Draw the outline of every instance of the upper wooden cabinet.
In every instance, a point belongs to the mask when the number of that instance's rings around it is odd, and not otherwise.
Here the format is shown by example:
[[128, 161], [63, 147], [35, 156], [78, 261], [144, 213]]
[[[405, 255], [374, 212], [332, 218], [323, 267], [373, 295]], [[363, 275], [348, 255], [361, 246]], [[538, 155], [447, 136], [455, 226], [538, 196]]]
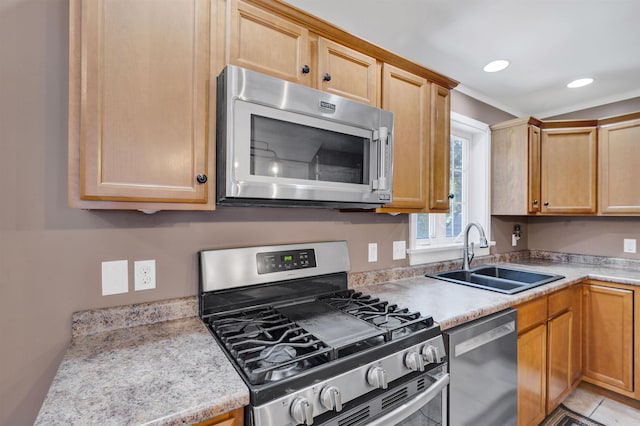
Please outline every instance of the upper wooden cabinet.
[[447, 89], [436, 84], [432, 83], [431, 86], [430, 112], [429, 165], [429, 203], [428, 207], [429, 211], [449, 211], [450, 159], [450, 91]]
[[599, 168], [599, 211], [603, 214], [640, 214], [640, 193], [635, 186], [640, 179], [640, 123], [640, 118], [620, 123], [602, 125], [599, 130], [599, 152], [598, 156]]
[[394, 112], [394, 161], [393, 202], [377, 210], [381, 212], [445, 212], [449, 210], [450, 150], [450, 91], [419, 76], [385, 63], [383, 67], [382, 96], [382, 108]]
[[72, 0], [70, 4], [70, 72], [69, 133], [69, 200], [72, 207], [95, 208], [168, 209], [213, 209], [214, 168], [213, 151], [209, 146], [212, 117], [210, 103], [215, 97], [211, 86], [211, 23], [214, 11], [209, 0], [199, 0], [190, 2], [127, 0], [104, 0], [88, 1]]
[[324, 91], [355, 100], [367, 104], [375, 106], [379, 105], [378, 89], [380, 78], [376, 59], [332, 41], [319, 37], [317, 43], [317, 49], [318, 55], [316, 79], [317, 79], [316, 87]]
[[543, 129], [541, 141], [541, 197], [542, 203], [541, 212], [555, 214], [592, 214], [596, 213], [597, 134], [595, 126], [580, 128]]
[[230, 0], [230, 17], [228, 37], [228, 44], [229, 48], [227, 62], [234, 65], [244, 67], [293, 82], [310, 86], [312, 82], [311, 77], [311, 63], [309, 33], [308, 29], [285, 18], [242, 1], [236, 0]]
[[492, 134], [492, 152], [491, 156], [492, 186], [492, 215], [523, 215], [540, 212], [540, 197], [540, 121], [531, 117], [521, 118], [491, 126]]
[[298, 24], [294, 20], [238, 0], [231, 1], [228, 62], [293, 82], [313, 87], [367, 104], [378, 106], [378, 95], [379, 79], [377, 61], [372, 57], [325, 38], [311, 35], [307, 28]]
[[[69, 176], [69, 204], [73, 207], [87, 208], [156, 210], [167, 209], [213, 210], [215, 206], [215, 122], [216, 77], [226, 63], [230, 63], [375, 106], [381, 105], [383, 63], [397, 70], [386, 93], [399, 98], [385, 101], [399, 112], [395, 149], [399, 159], [406, 158], [406, 162], [395, 161], [399, 192], [392, 208], [410, 211], [447, 210], [449, 91], [457, 82], [385, 49], [365, 41], [280, 0], [200, 0], [186, 1], [164, 0], [70, 0]], [[400, 83], [400, 73], [413, 76]]]
[[597, 136], [595, 120], [564, 122], [543, 122], [532, 117], [512, 120], [492, 126], [492, 215], [559, 214], [596, 214], [596, 204]]
[[382, 107], [394, 113], [394, 153], [393, 186], [393, 202], [384, 206], [389, 212], [398, 209], [413, 209], [425, 212], [428, 200], [429, 170], [428, 166], [429, 154], [430, 88], [427, 80], [386, 63], [383, 67], [383, 85]]

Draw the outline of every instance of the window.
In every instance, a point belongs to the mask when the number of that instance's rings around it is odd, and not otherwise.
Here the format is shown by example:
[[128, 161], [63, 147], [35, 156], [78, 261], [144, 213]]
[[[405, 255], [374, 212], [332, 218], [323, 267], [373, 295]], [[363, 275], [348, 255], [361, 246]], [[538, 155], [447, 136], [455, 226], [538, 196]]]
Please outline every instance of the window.
[[[490, 132], [487, 125], [456, 113], [451, 113], [450, 192], [454, 197], [450, 200], [450, 213], [412, 214], [410, 218], [410, 264], [414, 264], [462, 258], [463, 232], [468, 222], [479, 222], [485, 230], [487, 237], [490, 238], [489, 205], [489, 146]], [[470, 241], [477, 241], [477, 231], [471, 230]], [[488, 249], [476, 249], [476, 255], [488, 254]]]

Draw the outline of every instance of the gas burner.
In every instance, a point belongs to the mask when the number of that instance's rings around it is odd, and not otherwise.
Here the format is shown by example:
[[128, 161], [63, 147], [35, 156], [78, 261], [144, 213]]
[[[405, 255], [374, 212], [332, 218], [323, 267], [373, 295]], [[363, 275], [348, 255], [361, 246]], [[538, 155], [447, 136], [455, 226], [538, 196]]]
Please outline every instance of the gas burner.
[[264, 349], [260, 354], [261, 361], [260, 359], [259, 363], [263, 366], [268, 367], [285, 363], [292, 360], [296, 357], [296, 350], [292, 346], [286, 345], [281, 346], [277, 345]]
[[265, 381], [271, 382], [275, 382], [294, 375], [304, 370], [308, 365], [306, 361], [290, 362], [296, 359], [297, 354], [296, 350], [292, 346], [286, 345], [278, 345], [264, 349], [260, 354], [261, 360], [257, 363], [263, 368], [272, 368], [265, 376]]

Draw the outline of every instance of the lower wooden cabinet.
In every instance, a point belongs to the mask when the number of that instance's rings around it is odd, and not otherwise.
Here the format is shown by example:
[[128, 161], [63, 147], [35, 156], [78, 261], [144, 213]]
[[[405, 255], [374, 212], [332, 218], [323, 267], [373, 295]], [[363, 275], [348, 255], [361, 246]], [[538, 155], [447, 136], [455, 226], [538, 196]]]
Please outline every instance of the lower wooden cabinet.
[[238, 409], [225, 413], [210, 419], [205, 420], [194, 425], [195, 426], [243, 426], [244, 422], [244, 408], [238, 408]]
[[516, 307], [518, 312], [518, 426], [537, 425], [568, 395], [581, 376], [582, 369], [581, 356], [581, 286], [577, 285], [536, 299]]
[[573, 347], [572, 349], [571, 339], [574, 319], [572, 311], [567, 311], [560, 315], [549, 320], [547, 324], [548, 357], [547, 376], [548, 380], [547, 387], [547, 393], [546, 409], [549, 414], [568, 394], [571, 389], [572, 381], [571, 366]]
[[518, 426], [536, 426], [545, 418], [546, 398], [546, 358], [547, 354], [546, 343], [547, 330], [545, 324], [541, 324], [518, 337]]
[[597, 283], [591, 282], [584, 286], [584, 319], [585, 333], [584, 380], [614, 391], [633, 392], [633, 385], [634, 299], [634, 291], [630, 289], [607, 286]]

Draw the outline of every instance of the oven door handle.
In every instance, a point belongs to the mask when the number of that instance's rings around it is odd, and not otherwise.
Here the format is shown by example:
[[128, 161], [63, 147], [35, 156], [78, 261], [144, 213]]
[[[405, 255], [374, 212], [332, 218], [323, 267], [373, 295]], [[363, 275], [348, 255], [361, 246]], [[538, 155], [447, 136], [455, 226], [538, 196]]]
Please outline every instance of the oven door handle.
[[424, 406], [437, 396], [449, 383], [449, 374], [447, 373], [440, 378], [435, 382], [426, 390], [416, 396], [410, 401], [398, 407], [392, 411], [373, 421], [367, 424], [367, 426], [383, 426], [394, 425], [407, 418]]

